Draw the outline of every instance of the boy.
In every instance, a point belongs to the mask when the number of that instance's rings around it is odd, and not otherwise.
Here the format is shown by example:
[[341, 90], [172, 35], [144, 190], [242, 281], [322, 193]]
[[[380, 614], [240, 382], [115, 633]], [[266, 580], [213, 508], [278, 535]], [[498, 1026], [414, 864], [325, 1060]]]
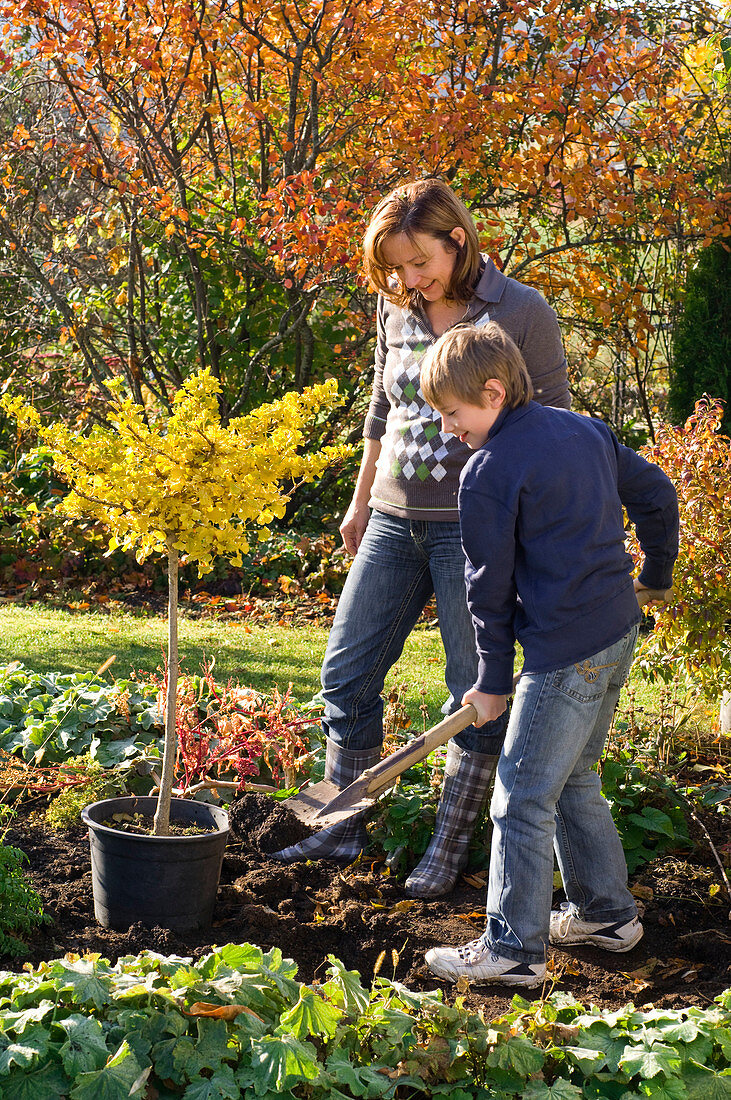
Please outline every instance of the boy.
[[[462, 324], [448, 331], [431, 350], [422, 369], [421, 388], [428, 402], [441, 413], [443, 426], [475, 450], [461, 474], [459, 509], [469, 607], [474, 623], [479, 660], [478, 679], [462, 700], [476, 707], [479, 726], [504, 713], [511, 690], [515, 639], [523, 646], [524, 662], [496, 775], [491, 811], [493, 826], [485, 934], [464, 946], [432, 948], [425, 957], [434, 975], [532, 987], [544, 980], [546, 945], [590, 944], [621, 953], [635, 946], [643, 933], [629, 889], [623, 850], [594, 766], [601, 755], [621, 688], [629, 672], [641, 617], [636, 592], [644, 588], [669, 589], [678, 548], [678, 515], [676, 491], [663, 472], [620, 443], [603, 422], [533, 402], [531, 382], [516, 344], [492, 321], [480, 329]], [[645, 558], [639, 578], [632, 582], [632, 562], [625, 550], [622, 505], [635, 526]], [[551, 913], [554, 844], [568, 903]]]

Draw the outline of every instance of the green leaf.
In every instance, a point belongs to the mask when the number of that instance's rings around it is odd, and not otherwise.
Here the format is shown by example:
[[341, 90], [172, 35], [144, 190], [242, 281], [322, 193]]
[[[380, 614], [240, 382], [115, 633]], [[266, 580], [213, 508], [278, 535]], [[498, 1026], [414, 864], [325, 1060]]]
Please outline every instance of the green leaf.
[[309, 1035], [322, 1035], [332, 1038], [343, 1015], [343, 1010], [327, 1002], [311, 988], [302, 987], [299, 1000], [293, 1008], [281, 1016], [279, 1030], [291, 1031], [296, 1037], [302, 1039]]
[[170, 987], [175, 990], [186, 989], [196, 986], [201, 980], [201, 974], [194, 966], [182, 966], [170, 977]]
[[524, 1037], [512, 1037], [505, 1042], [497, 1044], [488, 1057], [488, 1064], [504, 1069], [514, 1069], [523, 1077], [528, 1077], [542, 1068], [545, 1060], [545, 1055], [537, 1046]]
[[223, 1066], [209, 1078], [199, 1078], [188, 1086], [183, 1095], [183, 1100], [238, 1100], [241, 1094], [232, 1069], [228, 1066]]
[[362, 985], [359, 972], [347, 970], [341, 962], [333, 955], [329, 953], [328, 960], [331, 964], [327, 971], [332, 979], [324, 984], [323, 991], [334, 1003], [342, 1005], [346, 1013], [350, 1015], [361, 1014], [367, 1009], [370, 998], [369, 992]]
[[210, 976], [218, 978], [222, 972], [227, 972], [238, 977], [241, 982], [242, 973], [251, 974], [260, 979], [266, 979], [267, 983], [273, 985], [284, 998], [290, 1001], [295, 1001], [299, 993], [299, 984], [293, 980], [297, 972], [297, 964], [292, 960], [284, 959], [280, 948], [274, 948], [265, 954], [258, 948], [250, 944], [235, 945], [228, 944], [215, 953], [211, 958], [212, 965], [209, 964]]
[[[44, 1000], [39, 1004], [18, 1012], [9, 1011], [3, 1012], [2, 1021], [2, 1028], [4, 1032], [14, 1031], [16, 1035], [21, 1035], [27, 1028], [43, 1021], [49, 1013], [55, 1012], [56, 1008], [55, 1004], [48, 1000]], [[14, 983], [16, 985], [18, 976], [13, 974]]]
[[190, 1037], [168, 1039], [152, 1047], [151, 1055], [156, 1073], [160, 1078], [170, 1080], [178, 1084], [182, 1084], [193, 1079], [199, 1072], [200, 1067], [194, 1042]]
[[69, 1094], [72, 1100], [133, 1100], [134, 1097], [143, 1095], [149, 1070], [143, 1070], [134, 1056], [128, 1043], [124, 1041], [116, 1052], [102, 1069], [94, 1072], [84, 1073], [79, 1076], [74, 1087]]
[[572, 1046], [567, 1045], [560, 1048], [567, 1057], [569, 1061], [576, 1064], [586, 1076], [590, 1076], [603, 1068], [607, 1063], [607, 1055], [606, 1051], [588, 1046], [584, 1047], [580, 1045]]
[[[276, 1036], [272, 1035], [252, 1042], [251, 1049], [251, 1071], [252, 1079], [249, 1083], [254, 1084], [258, 1095], [263, 1087], [277, 1091], [304, 1081], [313, 1081], [317, 1079], [320, 1069], [317, 1060], [317, 1052], [311, 1044], [302, 1042], [291, 1036]], [[244, 1076], [249, 1077], [248, 1072], [244, 1069]], [[237, 1073], [237, 1079], [242, 1080]]]
[[699, 1024], [691, 1019], [678, 1019], [677, 1013], [659, 1012], [649, 1012], [646, 1016], [647, 1022], [655, 1025], [651, 1028], [646, 1028], [645, 1037], [653, 1039], [657, 1037], [668, 1042], [680, 1042], [689, 1043], [696, 1039], [700, 1032]]
[[225, 1021], [217, 1020], [197, 1020], [198, 1039], [187, 1036], [169, 1038], [155, 1045], [152, 1050], [152, 1057], [157, 1075], [164, 1079], [169, 1079], [179, 1084], [191, 1081], [205, 1069], [217, 1071], [229, 1053], [228, 1046], [229, 1036]]
[[[598, 1028], [588, 1026], [587, 1033], [580, 1036], [580, 1041], [573, 1045], [581, 1048], [585, 1043], [588, 1048], [603, 1051], [607, 1060], [606, 1065], [609, 1072], [616, 1073], [619, 1068], [620, 1061], [627, 1049], [626, 1037], [615, 1037], [614, 1031], [609, 1031], [604, 1027]], [[575, 1026], [587, 1027], [587, 1017], [579, 1017], [575, 1022]]]
[[543, 1082], [532, 1082], [528, 1085], [523, 1093], [524, 1100], [579, 1100], [584, 1095], [582, 1089], [559, 1077], [550, 1087]]
[[620, 1059], [619, 1066], [630, 1076], [639, 1075], [642, 1080], [650, 1079], [661, 1073], [670, 1076], [676, 1075], [681, 1063], [681, 1059], [676, 1049], [665, 1044], [653, 1043], [650, 1047], [630, 1045], [626, 1047], [625, 1052]]
[[719, 42], [722, 54], [724, 68], [727, 74], [731, 74], [731, 37], [725, 36]]
[[653, 807], [645, 806], [639, 814], [634, 813], [629, 816], [629, 820], [644, 830], [665, 835], [673, 838], [675, 830], [671, 819], [667, 814]]
[[58, 1065], [50, 1063], [33, 1073], [14, 1072], [9, 1078], [2, 1083], [2, 1100], [58, 1100], [69, 1095], [69, 1080]]
[[58, 991], [70, 991], [73, 1002], [82, 1004], [90, 1002], [98, 1009], [109, 1002], [109, 994], [111, 969], [101, 960], [80, 959], [72, 963], [59, 961], [53, 965], [53, 976], [59, 978]]
[[47, 1030], [39, 1026], [26, 1029], [21, 1040], [10, 1041], [5, 1035], [0, 1036], [0, 1076], [7, 1076], [11, 1071], [13, 1065], [23, 1068], [28, 1068], [40, 1057], [44, 1056], [49, 1046], [49, 1034]]
[[64, 1067], [70, 1078], [74, 1079], [82, 1073], [91, 1072], [102, 1068], [109, 1056], [101, 1024], [96, 1019], [74, 1014], [59, 1022], [60, 1026], [66, 1031], [68, 1038], [59, 1051]]
[[344, 1051], [338, 1050], [329, 1057], [326, 1064], [327, 1069], [332, 1076], [335, 1085], [344, 1088], [355, 1097], [376, 1097], [382, 1095], [388, 1084], [388, 1078], [370, 1065], [358, 1066], [351, 1063]]
[[202, 1068], [217, 1072], [223, 1061], [231, 1054], [229, 1043], [230, 1036], [226, 1022], [221, 1019], [197, 1019], [197, 1027], [198, 1037], [196, 1043], [196, 1049]]
[[703, 1066], [688, 1067], [687, 1074], [684, 1074], [684, 1082], [686, 1086], [688, 1100], [728, 1100], [731, 1096], [731, 1076], [717, 1073]]
[[641, 1093], [649, 1100], [686, 1100], [688, 1094], [685, 1081], [679, 1077], [663, 1078], [659, 1077], [651, 1081], [644, 1083], [641, 1087]]

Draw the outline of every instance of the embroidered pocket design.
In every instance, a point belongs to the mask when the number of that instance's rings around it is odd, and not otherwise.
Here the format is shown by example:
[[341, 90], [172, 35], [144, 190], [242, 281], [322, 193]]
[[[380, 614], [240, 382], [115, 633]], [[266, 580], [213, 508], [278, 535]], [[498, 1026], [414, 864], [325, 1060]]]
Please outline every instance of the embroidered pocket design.
[[579, 675], [583, 677], [584, 681], [589, 684], [594, 683], [598, 678], [599, 672], [604, 669], [616, 667], [619, 662], [614, 662], [598, 666], [592, 666], [588, 659], [580, 664], [575, 662], [574, 667]]

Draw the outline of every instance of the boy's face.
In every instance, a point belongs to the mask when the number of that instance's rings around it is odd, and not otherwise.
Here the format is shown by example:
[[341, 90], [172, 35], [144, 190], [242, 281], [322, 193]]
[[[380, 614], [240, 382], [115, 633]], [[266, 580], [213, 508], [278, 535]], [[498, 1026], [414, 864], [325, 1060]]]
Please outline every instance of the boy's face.
[[505, 403], [505, 389], [501, 382], [496, 379], [489, 379], [484, 385], [484, 404], [478, 405], [468, 403], [458, 398], [446, 398], [438, 410], [442, 418], [442, 431], [455, 435], [471, 449], [475, 450], [483, 446]]

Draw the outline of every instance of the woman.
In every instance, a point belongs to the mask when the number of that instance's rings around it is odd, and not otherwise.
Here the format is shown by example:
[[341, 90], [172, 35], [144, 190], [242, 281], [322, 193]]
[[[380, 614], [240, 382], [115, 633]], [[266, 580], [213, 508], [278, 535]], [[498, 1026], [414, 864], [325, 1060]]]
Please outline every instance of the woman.
[[[353, 498], [340, 527], [345, 547], [355, 558], [338, 605], [322, 669], [327, 778], [344, 788], [379, 759], [382, 745], [382, 691], [385, 678], [429, 599], [434, 595], [446, 657], [445, 680], [450, 694], [442, 712], [451, 713], [475, 680], [477, 662], [474, 632], [467, 607], [457, 508], [458, 474], [471, 452], [464, 442], [440, 432], [440, 416], [427, 404], [419, 388], [419, 365], [428, 347], [451, 326], [463, 320], [479, 325], [495, 319], [509, 332], [524, 354], [538, 402], [568, 408], [570, 403], [564, 352], [555, 313], [538, 292], [504, 276], [489, 258], [480, 254], [476, 229], [469, 211], [443, 181], [427, 178], [398, 188], [378, 204], [364, 238], [365, 271], [378, 294], [375, 372], [372, 397], [364, 428], [364, 452]], [[415, 897], [435, 897], [450, 892], [466, 862], [475, 821], [485, 799], [504, 736], [506, 718], [477, 729], [471, 725], [449, 743], [444, 783], [433, 836], [426, 854], [406, 881], [406, 891]], [[354, 817], [277, 854], [282, 861], [321, 858], [352, 862], [367, 840], [362, 818]]]

